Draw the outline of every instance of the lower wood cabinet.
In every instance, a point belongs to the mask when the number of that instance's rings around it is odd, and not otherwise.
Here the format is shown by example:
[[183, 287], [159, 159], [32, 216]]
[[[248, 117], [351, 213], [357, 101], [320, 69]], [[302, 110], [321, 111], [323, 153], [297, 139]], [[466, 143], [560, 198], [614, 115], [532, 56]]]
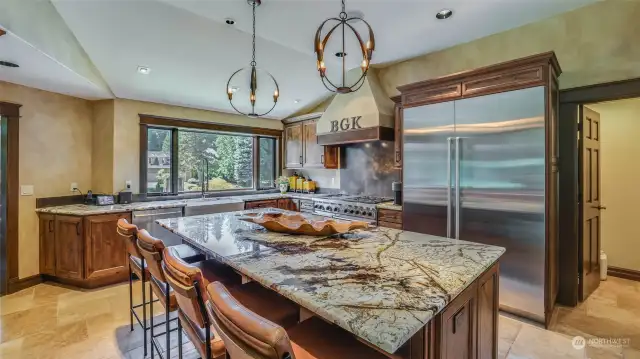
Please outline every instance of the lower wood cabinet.
[[117, 234], [117, 222], [121, 217], [131, 221], [131, 213], [112, 214], [89, 216], [69, 216], [45, 214], [39, 214], [40, 260], [40, 273], [49, 279], [86, 288], [91, 288], [123, 281], [127, 279], [128, 273], [128, 260], [124, 240]]
[[294, 211], [299, 211], [299, 200], [294, 199], [290, 199], [284, 198], [286, 199], [279, 199], [278, 202], [278, 208], [285, 210]]
[[496, 359], [498, 354], [499, 270], [499, 264], [495, 264], [484, 273], [466, 289], [455, 298], [421, 330], [417, 333], [404, 345], [394, 353], [395, 358], [408, 359]]
[[278, 201], [279, 200], [275, 199], [274, 200], [270, 200], [252, 201], [245, 202], [245, 209], [267, 208], [278, 208]]
[[403, 229], [402, 222], [402, 211], [393, 210], [385, 209], [378, 209], [378, 226], [386, 227], [390, 228], [399, 229]]

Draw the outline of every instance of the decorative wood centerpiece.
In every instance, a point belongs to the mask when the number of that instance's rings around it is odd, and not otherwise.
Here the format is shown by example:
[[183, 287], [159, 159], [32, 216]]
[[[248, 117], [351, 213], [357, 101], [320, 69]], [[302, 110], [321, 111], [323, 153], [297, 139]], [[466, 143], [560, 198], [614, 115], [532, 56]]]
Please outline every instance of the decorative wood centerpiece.
[[269, 213], [248, 213], [239, 219], [258, 224], [270, 231], [283, 233], [309, 235], [316, 236], [324, 236], [343, 233], [356, 229], [363, 229], [368, 227], [368, 223], [363, 221], [348, 221], [327, 219], [325, 220], [310, 220], [299, 214]]

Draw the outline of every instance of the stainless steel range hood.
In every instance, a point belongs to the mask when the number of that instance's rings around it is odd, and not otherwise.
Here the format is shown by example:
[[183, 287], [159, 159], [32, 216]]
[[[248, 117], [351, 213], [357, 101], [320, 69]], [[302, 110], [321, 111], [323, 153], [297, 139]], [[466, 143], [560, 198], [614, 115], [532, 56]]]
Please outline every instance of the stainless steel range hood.
[[[385, 93], [379, 83], [376, 70], [370, 70], [361, 88], [357, 91], [352, 93], [335, 95], [332, 101], [318, 121], [316, 130], [319, 145], [337, 145], [382, 140], [393, 141], [394, 131], [394, 104]], [[360, 74], [360, 69], [354, 69], [347, 74], [348, 79], [353, 77], [357, 80]]]

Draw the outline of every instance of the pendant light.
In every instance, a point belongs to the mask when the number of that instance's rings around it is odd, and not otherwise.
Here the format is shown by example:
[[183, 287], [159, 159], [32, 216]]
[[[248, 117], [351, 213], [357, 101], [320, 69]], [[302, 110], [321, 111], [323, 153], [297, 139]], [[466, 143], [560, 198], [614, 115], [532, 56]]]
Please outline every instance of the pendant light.
[[[324, 86], [330, 91], [338, 93], [348, 93], [357, 91], [364, 83], [370, 64], [375, 46], [375, 40], [373, 31], [370, 25], [363, 19], [357, 16], [349, 17], [345, 10], [345, 0], [342, 0], [342, 10], [339, 15], [339, 18], [330, 18], [324, 21], [317, 30], [314, 43], [314, 47], [317, 57], [317, 68]], [[326, 75], [327, 70], [325, 66], [324, 57], [324, 52], [327, 42], [337, 28], [340, 28], [342, 40], [342, 50], [335, 55], [342, 59], [342, 85], [336, 85], [329, 80]], [[355, 36], [360, 46], [360, 51], [362, 55], [361, 67], [362, 73], [359, 79], [352, 84], [346, 85], [346, 75], [347, 71], [346, 67], [345, 34], [347, 29], [351, 31]], [[359, 21], [365, 24], [369, 33], [369, 39], [364, 43], [361, 36], [353, 26], [352, 23]], [[329, 29], [325, 37], [322, 38], [323, 27], [328, 23], [333, 21], [337, 22], [334, 26]]]
[[[242, 68], [234, 72], [229, 79], [227, 83], [227, 94], [230, 104], [236, 112], [249, 117], [259, 117], [264, 116], [271, 112], [276, 106], [279, 95], [279, 89], [278, 84], [274, 77], [267, 71], [257, 68], [256, 57], [256, 8], [261, 5], [261, 0], [247, 0], [248, 4], [252, 6], [253, 12], [253, 25], [252, 60], [249, 67]], [[267, 111], [259, 114], [255, 112], [256, 92], [258, 88], [258, 71], [265, 72], [275, 85], [275, 90], [273, 94], [273, 106]], [[249, 86], [249, 101], [251, 105], [251, 112], [246, 113], [239, 110], [233, 103], [233, 95], [238, 89], [230, 85], [235, 76], [246, 71], [250, 71]]]

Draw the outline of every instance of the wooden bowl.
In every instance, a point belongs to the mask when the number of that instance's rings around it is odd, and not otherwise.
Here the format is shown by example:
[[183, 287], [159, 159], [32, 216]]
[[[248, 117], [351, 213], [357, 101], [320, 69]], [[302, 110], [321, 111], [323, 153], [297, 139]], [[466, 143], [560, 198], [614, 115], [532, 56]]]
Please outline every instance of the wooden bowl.
[[347, 232], [356, 229], [361, 229], [368, 228], [368, 223], [363, 221], [348, 221], [328, 219], [316, 221], [310, 220], [299, 214], [295, 214], [291, 215], [282, 213], [248, 213], [238, 219], [258, 224], [270, 231], [282, 233], [296, 234], [316, 236], [325, 236]]

